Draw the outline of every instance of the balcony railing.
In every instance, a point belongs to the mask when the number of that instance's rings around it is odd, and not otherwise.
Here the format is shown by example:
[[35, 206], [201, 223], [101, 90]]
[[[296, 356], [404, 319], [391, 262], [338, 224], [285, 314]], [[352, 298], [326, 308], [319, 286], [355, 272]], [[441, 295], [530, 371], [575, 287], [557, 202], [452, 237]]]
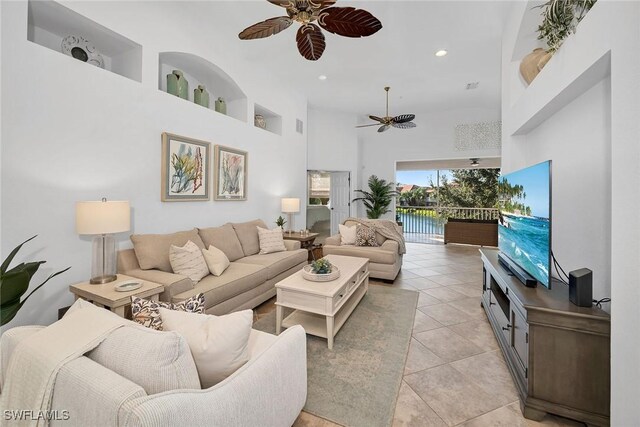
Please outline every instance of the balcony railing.
[[444, 235], [444, 225], [449, 217], [450, 218], [488, 220], [494, 220], [498, 219], [498, 209], [489, 208], [440, 207], [408, 206], [397, 206], [396, 211], [403, 223], [404, 233], [413, 233], [439, 235]]

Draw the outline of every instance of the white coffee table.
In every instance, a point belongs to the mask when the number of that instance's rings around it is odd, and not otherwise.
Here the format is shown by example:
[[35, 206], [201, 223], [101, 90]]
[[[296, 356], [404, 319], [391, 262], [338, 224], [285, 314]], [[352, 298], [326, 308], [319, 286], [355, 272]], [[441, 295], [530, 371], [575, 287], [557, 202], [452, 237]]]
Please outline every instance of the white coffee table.
[[[364, 258], [334, 255], [323, 257], [339, 268], [341, 274], [339, 278], [328, 282], [315, 282], [304, 279], [300, 271], [279, 282], [275, 286], [277, 291], [276, 314], [276, 334], [280, 333], [282, 326], [289, 327], [298, 324], [302, 325], [308, 334], [328, 339], [328, 349], [333, 349], [334, 337], [346, 321], [359, 302], [367, 292], [369, 280], [369, 260]], [[283, 307], [295, 309], [293, 313], [283, 319]]]

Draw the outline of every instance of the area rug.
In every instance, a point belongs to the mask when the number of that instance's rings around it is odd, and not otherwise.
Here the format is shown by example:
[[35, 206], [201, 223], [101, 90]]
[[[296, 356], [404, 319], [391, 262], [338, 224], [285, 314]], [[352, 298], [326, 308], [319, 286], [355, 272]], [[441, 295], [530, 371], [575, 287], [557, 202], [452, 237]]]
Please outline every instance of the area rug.
[[[401, 382], [409, 346], [418, 297], [418, 292], [370, 284], [368, 291], [335, 338], [333, 351], [328, 349], [326, 339], [307, 335], [308, 394], [304, 411], [345, 426], [388, 426], [392, 424], [397, 397]], [[275, 334], [275, 310], [257, 321], [253, 328]]]

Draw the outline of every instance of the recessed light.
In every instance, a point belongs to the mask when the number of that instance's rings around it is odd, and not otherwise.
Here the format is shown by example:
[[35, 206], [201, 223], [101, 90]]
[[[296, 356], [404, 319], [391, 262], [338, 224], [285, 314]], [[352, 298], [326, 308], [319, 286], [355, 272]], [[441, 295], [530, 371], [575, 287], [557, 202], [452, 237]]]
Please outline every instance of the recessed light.
[[442, 50], [438, 50], [435, 54], [435, 56], [439, 57], [443, 57], [447, 55], [448, 53], [448, 51], [443, 49]]
[[318, 79], [322, 81], [328, 80], [326, 79], [329, 78], [325, 75], [322, 75], [318, 76]]

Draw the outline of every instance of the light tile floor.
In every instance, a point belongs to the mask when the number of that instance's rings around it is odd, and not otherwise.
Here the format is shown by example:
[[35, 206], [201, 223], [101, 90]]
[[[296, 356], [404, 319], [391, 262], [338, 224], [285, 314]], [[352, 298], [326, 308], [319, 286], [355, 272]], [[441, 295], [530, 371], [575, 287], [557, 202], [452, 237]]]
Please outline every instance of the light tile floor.
[[[524, 419], [520, 411], [517, 392], [480, 302], [483, 275], [478, 247], [408, 243], [402, 271], [394, 283], [371, 282], [380, 285], [420, 291], [411, 341], [395, 412], [393, 427], [463, 426], [467, 427], [498, 426], [581, 426], [582, 424], [566, 419], [549, 415], [539, 422]], [[295, 422], [294, 427], [331, 427], [337, 424], [303, 412]], [[256, 319], [275, 309], [273, 299], [255, 309]]]

